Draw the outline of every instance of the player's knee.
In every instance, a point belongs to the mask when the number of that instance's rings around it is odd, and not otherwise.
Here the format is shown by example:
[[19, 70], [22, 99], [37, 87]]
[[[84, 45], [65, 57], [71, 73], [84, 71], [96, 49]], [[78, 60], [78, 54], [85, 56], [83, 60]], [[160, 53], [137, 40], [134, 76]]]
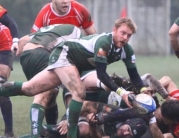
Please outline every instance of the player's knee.
[[145, 80], [152, 77], [153, 76], [149, 73], [144, 74], [141, 78], [143, 79], [141, 80]]
[[169, 82], [171, 81], [171, 78], [168, 76], [163, 76], [161, 79], [166, 81]]
[[22, 93], [27, 96], [32, 97], [30, 96], [35, 96], [37, 93], [34, 92], [34, 90], [33, 86], [28, 83], [29, 82], [24, 82], [21, 89]]

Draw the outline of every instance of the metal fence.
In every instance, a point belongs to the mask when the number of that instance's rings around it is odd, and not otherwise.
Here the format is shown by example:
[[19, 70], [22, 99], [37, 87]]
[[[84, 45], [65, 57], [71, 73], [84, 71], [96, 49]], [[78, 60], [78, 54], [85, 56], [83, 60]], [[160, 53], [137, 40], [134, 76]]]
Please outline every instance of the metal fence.
[[131, 18], [136, 24], [138, 28], [136, 34], [132, 36], [132, 37], [129, 43], [132, 45], [135, 50], [136, 54], [149, 55], [169, 55], [171, 49], [169, 43], [168, 31], [170, 27], [170, 0], [78, 0], [79, 2], [83, 4], [88, 8], [91, 13], [96, 27], [99, 33], [106, 31], [109, 32], [111, 31], [115, 20], [120, 17], [120, 15], [125, 7], [127, 11], [127, 16]]

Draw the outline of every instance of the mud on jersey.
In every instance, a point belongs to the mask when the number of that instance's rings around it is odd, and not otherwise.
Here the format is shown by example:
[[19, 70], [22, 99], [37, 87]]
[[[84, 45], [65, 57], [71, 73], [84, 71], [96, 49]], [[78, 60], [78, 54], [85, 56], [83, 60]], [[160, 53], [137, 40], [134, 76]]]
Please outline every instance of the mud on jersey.
[[45, 48], [51, 52], [57, 44], [61, 43], [59, 42], [65, 41], [69, 39], [76, 38], [80, 38], [82, 35], [81, 30], [73, 25], [67, 24], [60, 25], [58, 24], [54, 24], [56, 25], [52, 25], [44, 27], [43, 27], [38, 31], [34, 33], [33, 33], [29, 35], [33, 38], [29, 41], [32, 43], [44, 46]]
[[62, 48], [63, 46], [63, 49], [67, 50], [67, 58], [69, 61], [70, 62], [74, 64], [81, 70], [85, 70], [94, 69], [95, 67], [94, 61], [95, 62], [97, 62], [109, 64], [119, 60], [123, 60], [127, 68], [132, 68], [136, 66], [135, 63], [135, 58], [134, 53], [132, 47], [128, 44], [127, 44], [122, 48], [116, 48], [116, 47], [113, 43], [112, 37], [112, 33], [103, 33], [99, 35], [96, 35], [98, 34], [83, 37], [80, 39], [70, 39], [67, 41], [57, 46], [58, 48]]

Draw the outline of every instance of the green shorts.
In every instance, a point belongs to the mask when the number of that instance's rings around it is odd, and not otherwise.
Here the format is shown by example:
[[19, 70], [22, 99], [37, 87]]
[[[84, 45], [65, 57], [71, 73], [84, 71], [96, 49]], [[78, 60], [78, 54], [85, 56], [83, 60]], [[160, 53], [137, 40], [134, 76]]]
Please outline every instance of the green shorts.
[[24, 73], [27, 79], [29, 80], [38, 73], [45, 69], [48, 65], [49, 55], [50, 57], [50, 52], [44, 48], [40, 48], [42, 47], [31, 50], [24, 51], [20, 57], [20, 62]]

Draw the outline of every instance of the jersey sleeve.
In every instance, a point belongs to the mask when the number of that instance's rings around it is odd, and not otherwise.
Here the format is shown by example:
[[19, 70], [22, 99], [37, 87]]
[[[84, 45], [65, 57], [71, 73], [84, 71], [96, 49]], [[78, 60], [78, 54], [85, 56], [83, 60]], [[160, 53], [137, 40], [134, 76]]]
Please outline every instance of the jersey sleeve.
[[7, 10], [0, 5], [0, 18], [3, 14], [7, 13]]
[[81, 13], [83, 17], [82, 28], [85, 29], [89, 28], [92, 24], [93, 26], [93, 23], [90, 12], [88, 10], [84, 5], [77, 3], [79, 4], [78, 8], [79, 8]]
[[132, 68], [136, 67], [135, 60], [136, 60], [133, 48], [129, 45], [127, 44], [124, 48], [124, 49], [126, 53], [126, 57], [127, 58], [123, 59], [123, 61], [125, 64], [127, 68]]
[[107, 40], [107, 36], [104, 35], [104, 36], [99, 37], [96, 41], [95, 45], [94, 60], [95, 62], [106, 63], [107, 65], [107, 56], [110, 49], [110, 45], [108, 41]]
[[31, 32], [35, 32], [39, 30], [40, 28], [44, 26], [43, 23], [44, 18], [43, 20], [45, 13], [46, 15], [46, 11], [49, 9], [47, 9], [49, 4], [48, 4], [44, 6], [40, 11], [36, 17], [35, 21], [32, 27]]

